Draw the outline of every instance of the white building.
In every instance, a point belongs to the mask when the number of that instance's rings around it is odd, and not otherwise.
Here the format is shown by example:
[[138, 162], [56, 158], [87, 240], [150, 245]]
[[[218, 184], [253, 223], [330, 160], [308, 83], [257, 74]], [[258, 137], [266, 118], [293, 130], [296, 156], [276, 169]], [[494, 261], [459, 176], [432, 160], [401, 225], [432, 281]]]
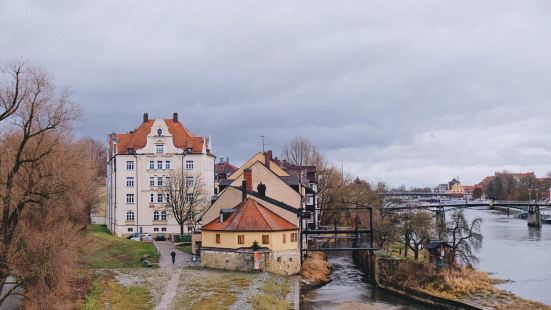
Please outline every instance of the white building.
[[[161, 187], [166, 179], [172, 172], [183, 168], [192, 176], [199, 177], [205, 187], [205, 203], [209, 203], [211, 198], [214, 194], [214, 165], [215, 157], [212, 152], [208, 138], [195, 136], [179, 122], [177, 113], [173, 113], [173, 119], [160, 119], [150, 120], [145, 112], [142, 123], [136, 130], [122, 134], [109, 134], [109, 156], [107, 166], [107, 203], [106, 222], [108, 229], [116, 235], [121, 236], [127, 235], [137, 232], [179, 234], [180, 228], [177, 222], [166, 208], [166, 198], [161, 191]], [[190, 178], [190, 182], [196, 180]]]

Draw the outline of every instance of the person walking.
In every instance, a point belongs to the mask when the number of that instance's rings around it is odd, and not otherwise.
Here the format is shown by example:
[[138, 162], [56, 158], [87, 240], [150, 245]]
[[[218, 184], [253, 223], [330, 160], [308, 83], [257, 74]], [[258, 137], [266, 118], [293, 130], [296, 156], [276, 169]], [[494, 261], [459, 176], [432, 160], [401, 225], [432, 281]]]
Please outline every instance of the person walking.
[[176, 254], [174, 250], [172, 250], [171, 254], [170, 254], [172, 258], [172, 263], [175, 264], [175, 258]]

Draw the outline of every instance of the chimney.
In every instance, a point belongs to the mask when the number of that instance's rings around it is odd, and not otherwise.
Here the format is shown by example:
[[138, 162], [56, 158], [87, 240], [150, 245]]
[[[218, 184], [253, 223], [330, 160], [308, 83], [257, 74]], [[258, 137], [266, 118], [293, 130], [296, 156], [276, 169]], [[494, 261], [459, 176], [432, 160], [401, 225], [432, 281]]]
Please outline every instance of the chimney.
[[226, 156], [226, 162], [229, 163], [230, 161], [229, 162], [229, 158], [230, 157]]
[[248, 192], [252, 192], [252, 173], [251, 169], [245, 169], [244, 172], [244, 178], [246, 181], [246, 191]]
[[266, 185], [261, 182], [260, 182], [257, 187], [257, 191], [258, 193], [261, 197], [265, 197], [266, 195]]
[[143, 116], [143, 121], [144, 123], [148, 122], [148, 113], [144, 113]]
[[272, 159], [272, 150], [267, 150], [269, 151], [264, 152], [265, 160], [265, 164], [268, 169], [270, 169], [270, 162]]
[[247, 187], [247, 182], [244, 178], [242, 181], [242, 185], [241, 189], [242, 193], [242, 201], [245, 201], [247, 197], [247, 193], [246, 189]]
[[225, 157], [221, 156], [219, 162], [219, 163], [223, 163], [224, 162], [224, 158]]
[[176, 113], [173, 113], [173, 119], [172, 117], [173, 121], [174, 122], [178, 122], [178, 113], [174, 112]]

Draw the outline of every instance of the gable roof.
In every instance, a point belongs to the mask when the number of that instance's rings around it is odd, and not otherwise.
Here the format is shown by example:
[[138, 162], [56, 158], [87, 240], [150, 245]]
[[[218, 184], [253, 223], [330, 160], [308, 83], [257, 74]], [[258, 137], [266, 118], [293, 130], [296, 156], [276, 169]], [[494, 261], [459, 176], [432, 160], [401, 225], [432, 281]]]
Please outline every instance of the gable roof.
[[207, 224], [202, 226], [201, 230], [222, 231], [233, 231], [237, 232], [256, 231], [275, 231], [294, 230], [298, 229], [297, 226], [289, 222], [267, 208], [255, 200], [250, 198], [249, 198], [235, 206], [235, 212], [221, 223], [219, 217]]
[[[179, 122], [172, 119], [164, 119], [165, 124], [166, 124], [171, 135], [172, 135], [173, 143], [176, 147], [184, 149], [191, 148], [193, 153], [202, 153], [205, 145], [208, 141], [208, 139], [204, 137], [196, 136]], [[151, 133], [151, 129], [154, 123], [154, 120], [147, 120], [141, 124], [137, 129], [128, 133], [115, 134], [117, 141], [117, 154], [128, 154], [128, 149], [130, 148], [136, 150], [144, 148], [147, 143], [147, 136]]]
[[251, 158], [235, 171], [232, 175], [227, 178], [233, 180], [237, 178], [242, 174], [244, 170], [250, 168], [257, 162], [259, 162], [265, 166], [274, 173], [278, 176], [282, 177], [283, 176], [289, 176], [289, 174], [276, 164], [273, 160], [269, 160], [269, 166], [266, 162], [266, 158], [265, 153], [259, 152]]

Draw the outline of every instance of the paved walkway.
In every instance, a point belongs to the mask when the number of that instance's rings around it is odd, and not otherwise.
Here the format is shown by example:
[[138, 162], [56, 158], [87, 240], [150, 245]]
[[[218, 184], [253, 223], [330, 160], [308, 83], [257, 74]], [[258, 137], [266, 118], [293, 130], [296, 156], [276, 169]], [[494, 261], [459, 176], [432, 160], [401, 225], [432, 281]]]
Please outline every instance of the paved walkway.
[[[176, 267], [180, 268], [187, 267], [189, 262], [191, 261], [191, 255], [183, 252], [175, 248], [172, 242], [168, 241], [155, 241], [158, 247], [161, 254], [159, 264], [160, 268], [172, 268]], [[172, 264], [171, 258], [170, 254], [173, 249], [176, 254], [176, 259], [175, 264]]]
[[[161, 269], [171, 269], [173, 270], [171, 278], [168, 282], [160, 303], [157, 305], [156, 310], [167, 310], [176, 294], [182, 270], [182, 268], [187, 267], [189, 262], [191, 261], [191, 255], [180, 251], [174, 247], [173, 243], [169, 241], [156, 241], [155, 243], [159, 249], [160, 255], [159, 265]], [[172, 262], [171, 253], [173, 249], [176, 253], [176, 259], [174, 265]]]

